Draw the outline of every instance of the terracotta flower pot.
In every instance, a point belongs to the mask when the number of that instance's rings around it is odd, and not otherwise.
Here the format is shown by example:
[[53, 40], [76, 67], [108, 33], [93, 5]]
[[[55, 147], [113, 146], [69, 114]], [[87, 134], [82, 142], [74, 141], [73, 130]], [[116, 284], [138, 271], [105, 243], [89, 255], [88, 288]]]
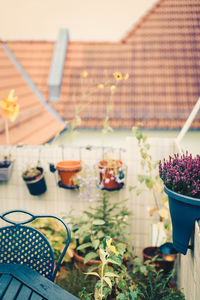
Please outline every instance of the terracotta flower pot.
[[98, 168], [100, 175], [100, 183], [99, 185], [101, 189], [112, 190], [117, 190], [121, 189], [124, 185], [124, 173], [122, 169], [123, 163], [122, 161], [118, 160], [103, 160], [98, 163]]
[[82, 166], [82, 165], [81, 161], [61, 161], [57, 163], [56, 168], [60, 177], [62, 185], [65, 186], [71, 187], [75, 185], [75, 178], [77, 173], [81, 170]]
[[172, 222], [173, 236], [173, 247], [179, 252], [185, 255], [189, 246], [189, 242], [193, 228], [194, 228], [195, 220], [200, 218], [200, 199], [186, 196], [177, 193], [165, 187], [164, 189], [167, 195], [168, 195], [170, 212]]

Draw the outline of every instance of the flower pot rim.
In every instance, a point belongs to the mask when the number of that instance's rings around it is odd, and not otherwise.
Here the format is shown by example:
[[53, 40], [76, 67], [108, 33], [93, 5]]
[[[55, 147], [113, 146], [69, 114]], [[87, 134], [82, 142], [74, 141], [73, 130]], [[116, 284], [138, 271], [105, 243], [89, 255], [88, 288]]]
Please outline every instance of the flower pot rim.
[[[100, 168], [110, 169], [114, 168], [118, 168], [123, 167], [121, 166], [125, 164], [120, 160], [114, 159], [103, 159], [99, 161], [98, 166]], [[110, 161], [114, 163], [110, 165], [108, 163]]]
[[178, 201], [188, 204], [193, 205], [200, 206], [200, 199], [198, 198], [196, 198], [188, 196], [181, 194], [178, 193], [173, 191], [165, 186], [164, 185], [164, 190], [169, 197], [173, 198]]
[[69, 160], [67, 161], [59, 161], [56, 165], [56, 169], [59, 171], [77, 171], [81, 170], [82, 166], [82, 162], [81, 161]]
[[38, 169], [41, 173], [37, 175], [28, 177], [26, 176], [24, 176], [24, 173], [27, 171], [23, 172], [22, 177], [25, 182], [30, 183], [34, 183], [38, 181], [42, 178], [44, 177], [44, 169], [42, 167], [38, 166], [32, 168]]
[[[159, 247], [155, 246], [148, 246], [142, 249], [142, 253], [143, 257], [144, 257], [151, 260], [153, 257], [159, 254]], [[150, 250], [155, 250], [155, 252], [158, 252], [153, 256], [151, 256], [145, 253], [145, 252], [147, 249]]]

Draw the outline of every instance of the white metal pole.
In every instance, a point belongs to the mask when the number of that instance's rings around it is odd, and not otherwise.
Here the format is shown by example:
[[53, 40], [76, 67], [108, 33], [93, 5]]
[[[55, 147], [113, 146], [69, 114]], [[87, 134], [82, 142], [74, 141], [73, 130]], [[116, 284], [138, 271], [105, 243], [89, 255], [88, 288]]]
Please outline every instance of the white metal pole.
[[187, 120], [181, 130], [176, 139], [179, 144], [190, 127], [200, 108], [200, 98], [199, 98], [196, 103]]

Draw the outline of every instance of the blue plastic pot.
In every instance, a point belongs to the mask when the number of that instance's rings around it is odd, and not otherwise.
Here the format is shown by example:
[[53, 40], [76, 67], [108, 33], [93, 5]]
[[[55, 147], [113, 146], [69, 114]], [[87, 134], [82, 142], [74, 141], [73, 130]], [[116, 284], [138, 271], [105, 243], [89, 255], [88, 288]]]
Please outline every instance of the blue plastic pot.
[[167, 195], [168, 195], [170, 212], [172, 222], [173, 236], [173, 247], [179, 252], [185, 255], [187, 251], [189, 245], [189, 241], [194, 227], [195, 221], [200, 218], [200, 199], [194, 198], [179, 194], [165, 187], [164, 189]]

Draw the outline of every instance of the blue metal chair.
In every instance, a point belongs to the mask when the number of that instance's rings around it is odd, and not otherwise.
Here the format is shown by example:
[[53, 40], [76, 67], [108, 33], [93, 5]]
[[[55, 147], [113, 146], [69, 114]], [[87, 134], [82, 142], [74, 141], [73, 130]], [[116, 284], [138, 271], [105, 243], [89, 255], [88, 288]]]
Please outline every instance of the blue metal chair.
[[[70, 242], [71, 238], [70, 231], [67, 225], [59, 218], [55, 216], [47, 215], [33, 215], [32, 213], [22, 210], [11, 210], [0, 215], [0, 218], [11, 225], [0, 228], [0, 264], [25, 264], [34, 269], [44, 276], [52, 281], [54, 281], [57, 272], [61, 262], [66, 252]], [[24, 225], [39, 218], [53, 218], [61, 222], [64, 226], [67, 232], [67, 237], [66, 244], [61, 254], [54, 270], [54, 256], [52, 248], [49, 242], [45, 236], [38, 230], [30, 226]], [[7, 216], [14, 213], [21, 213], [30, 216], [28, 220], [21, 222], [15, 222], [7, 218]]]

